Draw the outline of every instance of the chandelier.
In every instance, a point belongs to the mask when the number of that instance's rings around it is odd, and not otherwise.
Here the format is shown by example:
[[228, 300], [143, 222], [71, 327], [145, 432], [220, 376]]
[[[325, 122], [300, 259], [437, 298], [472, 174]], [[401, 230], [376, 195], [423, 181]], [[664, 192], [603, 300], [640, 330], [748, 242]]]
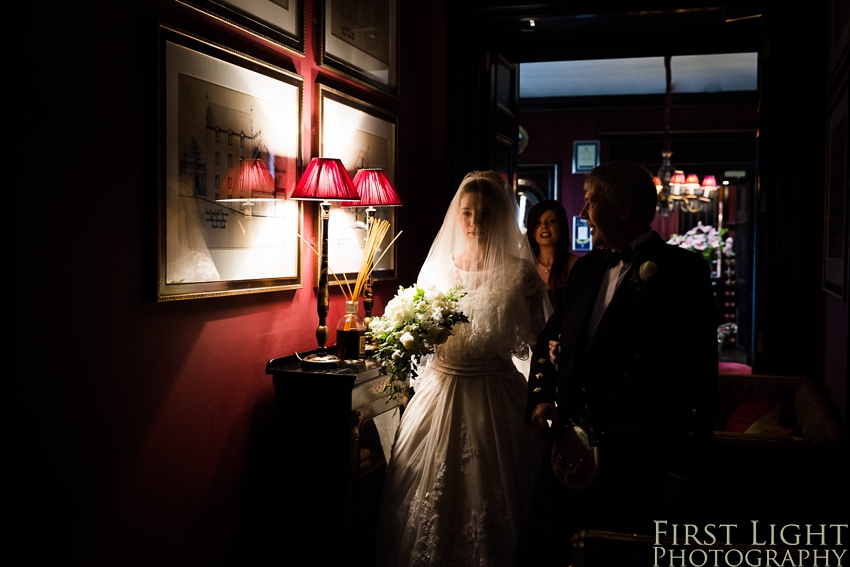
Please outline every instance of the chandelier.
[[664, 116], [664, 149], [662, 153], [662, 164], [654, 178], [658, 196], [657, 209], [664, 218], [678, 208], [690, 213], [695, 213], [705, 209], [706, 203], [710, 203], [717, 190], [716, 178], [712, 175], [705, 176], [701, 183], [697, 175], [693, 174], [685, 175], [683, 171], [674, 169], [671, 163], [670, 136], [671, 81], [671, 56], [667, 55], [664, 60], [666, 78]]
[[658, 176], [654, 178], [659, 198], [657, 207], [663, 214], [671, 212], [677, 208], [690, 213], [703, 211], [707, 204], [711, 203], [717, 192], [717, 185], [715, 176], [706, 174], [701, 183], [698, 176], [694, 174], [685, 175], [682, 170], [675, 170], [666, 185]]

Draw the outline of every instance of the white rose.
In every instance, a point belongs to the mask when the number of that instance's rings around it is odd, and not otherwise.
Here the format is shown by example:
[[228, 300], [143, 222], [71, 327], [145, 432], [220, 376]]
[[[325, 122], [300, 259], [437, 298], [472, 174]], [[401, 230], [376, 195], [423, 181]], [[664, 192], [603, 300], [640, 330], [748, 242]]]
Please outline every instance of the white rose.
[[369, 328], [373, 333], [379, 334], [383, 332], [385, 328], [385, 322], [383, 318], [373, 318], [369, 324]]
[[442, 296], [442, 293], [434, 284], [430, 284], [424, 288], [424, 296], [426, 301], [429, 301], [436, 297]]
[[416, 341], [413, 335], [409, 332], [405, 332], [400, 339], [401, 344], [407, 349], [410, 350], [414, 346]]
[[642, 263], [639, 269], [639, 276], [641, 280], [648, 283], [657, 271], [657, 268], [654, 262], [650, 261]]
[[411, 288], [406, 288], [401, 296], [406, 304], [412, 303], [413, 299], [417, 292], [416, 286], [409, 287]]

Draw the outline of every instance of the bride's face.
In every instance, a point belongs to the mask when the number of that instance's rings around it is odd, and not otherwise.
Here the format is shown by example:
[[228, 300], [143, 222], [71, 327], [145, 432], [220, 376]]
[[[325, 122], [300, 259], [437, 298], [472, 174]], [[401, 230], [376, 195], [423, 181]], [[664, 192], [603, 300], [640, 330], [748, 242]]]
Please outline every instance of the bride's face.
[[490, 198], [477, 192], [469, 192], [462, 195], [460, 200], [459, 221], [462, 230], [467, 242], [474, 245], [485, 242], [489, 234], [492, 209], [492, 202]]

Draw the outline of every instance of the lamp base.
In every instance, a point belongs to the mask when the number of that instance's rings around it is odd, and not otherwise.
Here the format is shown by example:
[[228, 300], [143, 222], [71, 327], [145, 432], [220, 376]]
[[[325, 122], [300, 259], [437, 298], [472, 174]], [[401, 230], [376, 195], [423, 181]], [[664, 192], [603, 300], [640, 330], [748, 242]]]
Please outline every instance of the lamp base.
[[329, 368], [338, 367], [340, 363], [340, 359], [336, 356], [331, 354], [319, 355], [315, 354], [311, 354], [301, 359], [302, 365], [303, 367], [318, 368]]

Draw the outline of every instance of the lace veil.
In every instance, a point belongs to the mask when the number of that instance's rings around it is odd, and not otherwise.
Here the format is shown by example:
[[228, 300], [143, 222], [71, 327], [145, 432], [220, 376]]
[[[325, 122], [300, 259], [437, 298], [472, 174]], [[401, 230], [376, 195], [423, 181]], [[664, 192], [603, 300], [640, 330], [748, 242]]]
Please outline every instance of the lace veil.
[[418, 283], [423, 286], [433, 285], [442, 290], [461, 284], [468, 295], [459, 303], [470, 320], [470, 325], [459, 325], [455, 335], [437, 349], [437, 356], [446, 360], [464, 360], [495, 357], [527, 359], [529, 352], [551, 311], [545, 285], [539, 277], [534, 267], [535, 260], [525, 236], [521, 233], [516, 220], [516, 201], [512, 191], [497, 173], [473, 171], [464, 178], [448, 209], [442, 227], [434, 241], [419, 275]]

